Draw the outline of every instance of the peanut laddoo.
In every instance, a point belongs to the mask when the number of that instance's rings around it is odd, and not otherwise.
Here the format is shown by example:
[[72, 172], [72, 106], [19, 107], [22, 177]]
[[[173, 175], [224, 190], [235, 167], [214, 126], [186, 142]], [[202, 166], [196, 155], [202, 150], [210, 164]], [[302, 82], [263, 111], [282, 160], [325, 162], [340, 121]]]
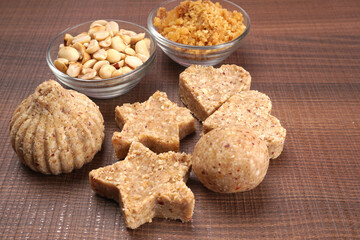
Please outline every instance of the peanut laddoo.
[[225, 193], [230, 193], [246, 191], [254, 188], [260, 184], [266, 175], [269, 164], [269, 157], [267, 148], [265, 142], [249, 129], [240, 126], [229, 126], [231, 127], [218, 128], [202, 136], [195, 147], [193, 155], [193, 168], [194, 172], [203, 185], [214, 192]]
[[66, 90], [58, 83], [52, 80], [49, 80], [39, 85], [34, 93], [27, 98], [18, 106], [13, 115], [10, 124], [10, 136], [12, 146], [22, 162], [33, 170], [45, 174], [50, 174], [57, 175], [61, 173], [67, 173], [80, 168], [86, 163], [90, 162], [96, 153], [101, 150], [101, 146], [104, 139], [104, 121], [98, 106], [84, 95], [73, 90]]
[[160, 34], [169, 40], [183, 44], [199, 46], [210, 46], [228, 42], [240, 36], [245, 31], [246, 27], [243, 23], [243, 16], [240, 12], [234, 11], [232, 12], [225, 9], [218, 3], [214, 3], [208, 0], [190, 1], [189, 0], [180, 3], [180, 5], [173, 9], [167, 12], [165, 8], [159, 8], [153, 23], [155, 27], [157, 27]]

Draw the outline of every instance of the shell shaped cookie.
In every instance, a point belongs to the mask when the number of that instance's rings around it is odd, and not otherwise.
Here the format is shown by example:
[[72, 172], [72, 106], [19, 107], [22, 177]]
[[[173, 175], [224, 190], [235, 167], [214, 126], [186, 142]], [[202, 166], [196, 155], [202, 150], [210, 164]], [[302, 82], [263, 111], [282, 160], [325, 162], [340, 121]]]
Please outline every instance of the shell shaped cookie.
[[104, 120], [98, 106], [86, 96], [73, 90], [66, 90], [58, 83], [52, 80], [49, 80], [39, 85], [34, 93], [24, 100], [17, 108], [14, 113], [10, 122], [10, 137], [12, 146], [21, 161], [33, 170], [45, 174], [50, 174], [57, 175], [63, 173], [67, 173], [80, 168], [86, 163], [90, 162], [96, 153], [101, 150], [101, 146], [104, 139]]

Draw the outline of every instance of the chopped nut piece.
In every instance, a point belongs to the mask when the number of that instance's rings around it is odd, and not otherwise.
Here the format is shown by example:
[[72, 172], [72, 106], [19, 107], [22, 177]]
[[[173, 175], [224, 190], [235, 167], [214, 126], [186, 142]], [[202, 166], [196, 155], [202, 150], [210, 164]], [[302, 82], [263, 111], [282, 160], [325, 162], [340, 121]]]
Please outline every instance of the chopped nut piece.
[[[185, 183], [188, 177], [191, 165], [191, 155], [183, 153], [168, 152], [157, 155], [140, 143], [132, 143], [128, 154], [124, 161], [119, 161], [112, 165], [93, 170], [89, 173], [90, 185], [93, 190], [98, 194], [117, 201], [122, 207], [125, 218], [125, 223], [128, 228], [134, 229], [147, 222], [151, 222], [153, 217], [173, 219], [179, 219], [183, 222], [190, 221], [193, 215], [194, 201], [194, 195]], [[163, 161], [162, 165], [159, 161]]]

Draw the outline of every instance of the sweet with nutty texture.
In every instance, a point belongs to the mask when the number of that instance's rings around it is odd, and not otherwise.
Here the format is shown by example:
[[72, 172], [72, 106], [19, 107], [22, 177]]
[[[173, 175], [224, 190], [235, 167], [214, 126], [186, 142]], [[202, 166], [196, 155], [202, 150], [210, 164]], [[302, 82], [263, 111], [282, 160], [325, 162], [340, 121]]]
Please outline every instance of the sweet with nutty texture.
[[146, 101], [142, 103], [126, 104], [116, 107], [115, 112], [115, 119], [119, 128], [123, 130], [120, 132], [114, 132], [112, 141], [116, 154], [119, 159], [123, 159], [125, 157], [132, 142], [136, 141], [140, 142], [155, 152], [158, 153], [169, 151], [179, 151], [179, 143], [182, 138], [195, 131], [194, 119], [188, 109], [181, 107], [179, 107], [168, 99], [166, 93], [157, 91]]
[[159, 8], [157, 15], [154, 19], [154, 26], [158, 28], [159, 33], [166, 38], [172, 41], [187, 45], [204, 46], [211, 46], [231, 41], [240, 36], [245, 31], [246, 27], [243, 23], [243, 17], [241, 13], [236, 11], [231, 12], [223, 8], [219, 3], [215, 3], [206, 0], [204, 1], [198, 0], [200, 1], [187, 1], [181, 2], [179, 6], [167, 12], [165, 8]]
[[194, 205], [194, 196], [192, 192], [185, 184], [189, 174], [191, 166], [191, 155], [183, 153], [168, 152], [157, 155], [140, 143], [134, 141], [131, 146], [128, 154], [124, 161], [120, 161], [112, 165], [93, 170], [89, 174], [91, 188], [97, 193], [101, 195], [119, 202], [125, 217], [125, 223], [128, 228], [134, 229], [147, 222], [151, 222], [154, 217], [173, 219], [179, 219], [183, 222], [191, 221]]
[[101, 150], [101, 146], [104, 138], [104, 121], [97, 105], [84, 95], [72, 90], [66, 90], [58, 83], [52, 80], [49, 80], [39, 85], [34, 93], [24, 100], [15, 111], [10, 122], [10, 135], [12, 146], [22, 162], [33, 170], [45, 174], [52, 174], [57, 175], [61, 173], [67, 173], [80, 168], [86, 163], [90, 162], [96, 153]]
[[261, 139], [265, 141], [269, 151], [270, 158], [275, 159], [280, 155], [283, 149], [286, 135], [286, 129], [282, 127], [278, 119], [270, 114], [272, 105], [269, 97], [261, 92], [252, 90], [241, 92], [233, 96], [208, 118], [203, 123], [203, 132], [206, 133], [216, 128], [226, 126], [240, 125], [248, 128], [255, 132], [259, 137]]
[[179, 93], [183, 102], [200, 121], [204, 121], [209, 116], [223, 104], [227, 100], [233, 95], [239, 92], [250, 89], [251, 81], [250, 73], [241, 67], [234, 65], [223, 65], [219, 68], [196, 65], [192, 65], [179, 75]]
[[193, 155], [193, 168], [194, 172], [204, 186], [213, 191], [223, 193], [230, 193], [246, 191], [254, 188], [260, 184], [265, 177], [269, 164], [269, 157], [267, 148], [265, 142], [259, 138], [254, 132], [241, 126], [229, 126], [218, 128], [202, 136], [195, 147]]

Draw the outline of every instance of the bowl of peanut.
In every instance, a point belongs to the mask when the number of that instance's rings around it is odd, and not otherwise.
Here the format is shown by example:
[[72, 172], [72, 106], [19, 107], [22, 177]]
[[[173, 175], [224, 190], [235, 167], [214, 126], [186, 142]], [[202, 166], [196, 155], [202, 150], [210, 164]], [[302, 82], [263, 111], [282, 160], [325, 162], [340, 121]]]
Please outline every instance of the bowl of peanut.
[[193, 64], [204, 65], [215, 65], [221, 62], [234, 52], [240, 46], [250, 29], [250, 19], [247, 13], [241, 7], [234, 3], [227, 0], [215, 0], [216, 2], [205, 0], [192, 1], [188, 0], [169, 0], [160, 4], [152, 10], [148, 17], [147, 24], [150, 32], [156, 40], [158, 45], [163, 51], [167, 55], [176, 62], [186, 67]]
[[69, 28], [57, 35], [51, 42], [47, 50], [46, 60], [50, 68], [58, 80], [65, 85], [70, 87], [91, 97], [104, 99], [111, 98], [124, 94], [134, 87], [135, 87], [151, 68], [155, 58], [156, 48], [156, 42], [147, 29], [134, 23], [118, 20], [100, 20], [85, 22]]

